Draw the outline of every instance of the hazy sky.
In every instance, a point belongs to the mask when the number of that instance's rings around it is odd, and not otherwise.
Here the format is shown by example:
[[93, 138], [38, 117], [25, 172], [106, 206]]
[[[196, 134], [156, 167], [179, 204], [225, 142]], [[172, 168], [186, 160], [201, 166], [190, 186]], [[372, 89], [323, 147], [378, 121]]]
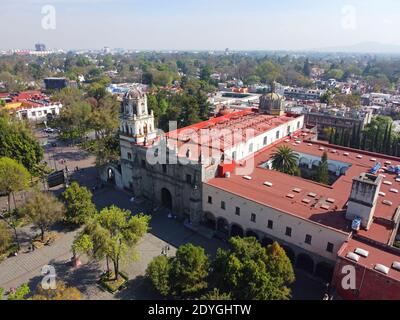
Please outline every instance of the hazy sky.
[[[306, 49], [345, 46], [370, 41], [400, 45], [400, 1], [395, 0], [204, 0], [0, 0], [0, 48], [32, 48], [36, 42], [43, 42], [50, 48], [80, 49], [110, 47], [132, 49], [212, 49], [216, 50], [228, 48], [233, 50], [266, 49]], [[45, 30], [42, 26], [42, 8], [46, 5], [54, 5], [56, 16], [56, 30]]]

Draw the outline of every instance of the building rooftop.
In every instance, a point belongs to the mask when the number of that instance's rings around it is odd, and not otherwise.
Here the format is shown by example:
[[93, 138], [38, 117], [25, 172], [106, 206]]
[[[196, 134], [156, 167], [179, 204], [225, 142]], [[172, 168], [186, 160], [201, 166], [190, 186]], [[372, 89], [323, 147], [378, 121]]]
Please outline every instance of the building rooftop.
[[[376, 265], [383, 265], [389, 269], [387, 276], [400, 282], [400, 270], [393, 268], [393, 264], [397, 261], [400, 265], [400, 249], [386, 249], [380, 246], [376, 246], [372, 244], [365, 241], [357, 240], [353, 238], [349, 242], [345, 243], [338, 253], [339, 257], [350, 262], [354, 263], [357, 262], [347, 257], [349, 253], [356, 253], [358, 257], [357, 264], [362, 266], [375, 272], [382, 274], [381, 271], [375, 270]], [[356, 249], [361, 249], [367, 252], [368, 256], [366, 257], [355, 252], [359, 250]]]
[[[393, 165], [400, 165], [400, 159], [353, 149], [330, 145], [320, 141], [309, 142], [310, 135], [304, 132], [300, 137], [279, 142], [278, 145], [287, 145], [298, 153], [320, 158], [324, 151], [328, 151], [328, 159], [350, 165], [347, 170], [332, 186], [324, 185], [298, 177], [288, 175], [272, 170], [266, 169], [263, 165], [270, 160], [272, 155], [276, 148], [272, 146], [267, 147], [255, 156], [254, 171], [251, 175], [252, 180], [247, 180], [233, 172], [229, 178], [214, 178], [206, 183], [210, 185], [289, 214], [294, 215], [343, 232], [351, 233], [351, 221], [345, 220], [345, 214], [354, 178], [365, 172], [369, 171], [377, 162]], [[383, 181], [375, 213], [375, 220], [369, 231], [361, 230], [360, 234], [380, 242], [387, 244], [394, 230], [390, 227], [400, 203], [400, 198], [396, 192], [400, 187], [400, 183], [395, 174], [387, 173], [384, 166], [379, 173], [383, 175]], [[264, 185], [268, 181], [273, 187]]]
[[0, 95], [0, 98], [6, 100], [6, 104], [4, 108], [10, 111], [35, 108], [51, 105], [56, 103], [51, 102], [50, 98], [46, 95], [38, 91], [22, 91], [24, 92], [10, 93], [4, 93]]
[[201, 145], [200, 136], [200, 132], [203, 130], [208, 130], [208, 137], [209, 145], [216, 142], [216, 138], [220, 143], [218, 145], [222, 146], [226, 145], [231, 146], [235, 145], [235, 141], [232, 141], [232, 135], [222, 136], [219, 134], [224, 130], [228, 130], [228, 132], [238, 133], [242, 135], [243, 141], [246, 141], [246, 129], [254, 130], [254, 136], [258, 136], [279, 126], [289, 121], [293, 120], [298, 116], [285, 116], [277, 117], [258, 113], [257, 109], [251, 109], [230, 113], [226, 115], [208, 120], [203, 122], [167, 133], [167, 137], [170, 139], [176, 139], [180, 143], [187, 143], [190, 141], [200, 146]]

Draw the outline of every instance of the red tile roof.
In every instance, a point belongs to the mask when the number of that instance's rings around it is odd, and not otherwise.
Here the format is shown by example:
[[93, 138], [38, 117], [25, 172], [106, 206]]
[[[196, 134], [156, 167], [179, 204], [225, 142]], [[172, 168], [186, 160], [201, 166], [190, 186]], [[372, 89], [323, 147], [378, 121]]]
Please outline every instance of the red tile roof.
[[[371, 159], [370, 155], [362, 151], [332, 146], [328, 149], [326, 144], [319, 142], [309, 142], [304, 140], [300, 145], [293, 144], [293, 141], [280, 143], [280, 145], [288, 145], [295, 151], [320, 157], [324, 154], [319, 147], [324, 146], [326, 151], [336, 150], [338, 152], [328, 154], [329, 159], [352, 164], [345, 175], [341, 176], [332, 186], [322, 185], [306, 179], [291, 176], [278, 172], [261, 168], [260, 165], [268, 161], [276, 148], [268, 147], [255, 156], [255, 166], [251, 181], [246, 180], [242, 177], [233, 173], [230, 178], [215, 178], [207, 182], [207, 184], [287, 213], [345, 232], [350, 232], [350, 222], [345, 219], [346, 206], [352, 187], [353, 178], [364, 172], [368, 171], [375, 163]], [[388, 191], [392, 188], [400, 188], [400, 183], [395, 181], [396, 175], [387, 173], [384, 181], [392, 181], [392, 186], [382, 184], [381, 191], [387, 194], [383, 197], [380, 195], [375, 213], [375, 218], [381, 218], [388, 221], [392, 221], [397, 209], [400, 205], [400, 197], [396, 194]], [[383, 243], [387, 243], [393, 231], [390, 227], [386, 227], [375, 223], [369, 231], [361, 231], [361, 233]], [[389, 159], [383, 155], [374, 155], [375, 159], [383, 164]], [[400, 159], [391, 158], [392, 165], [400, 165]], [[392, 207], [382, 203], [384, 199], [393, 202]], [[265, 181], [271, 182], [273, 187], [264, 186]], [[296, 188], [302, 189], [297, 194], [292, 190]], [[315, 198], [309, 196], [309, 192], [317, 194]], [[291, 199], [286, 196], [290, 193], [295, 196]], [[305, 203], [302, 199], [309, 199], [311, 203]], [[333, 204], [328, 202], [330, 198], [335, 200]], [[363, 155], [363, 159], [358, 159], [357, 155]], [[348, 156], [343, 155], [347, 152]]]
[[[363, 241], [357, 240], [353, 238], [349, 242], [344, 245], [338, 253], [339, 257], [352, 263], [363, 266], [380, 274], [383, 274], [378, 271], [374, 270], [376, 264], [382, 264], [390, 269], [389, 273], [387, 276], [400, 282], [400, 272], [392, 268], [392, 264], [395, 262], [400, 262], [400, 250], [392, 249], [387, 249], [370, 244]], [[368, 251], [369, 254], [367, 258], [361, 256], [357, 264], [354, 260], [349, 260], [346, 256], [349, 252], [353, 252], [358, 248]]]

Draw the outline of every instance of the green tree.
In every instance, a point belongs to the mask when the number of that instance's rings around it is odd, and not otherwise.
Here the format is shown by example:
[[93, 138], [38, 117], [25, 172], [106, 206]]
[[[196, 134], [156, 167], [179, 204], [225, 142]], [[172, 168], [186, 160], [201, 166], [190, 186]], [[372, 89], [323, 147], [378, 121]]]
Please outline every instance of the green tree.
[[327, 104], [328, 106], [332, 105], [333, 101], [333, 99], [331, 93], [328, 91], [323, 94], [322, 94], [320, 98], [320, 102], [323, 103]]
[[278, 171], [284, 173], [292, 175], [299, 175], [299, 169], [297, 163], [299, 155], [293, 151], [294, 150], [287, 146], [279, 146], [273, 154], [271, 159], [272, 161], [272, 165], [273, 169]]
[[12, 196], [15, 210], [16, 208], [15, 193], [27, 189], [29, 186], [29, 181], [30, 175], [24, 166], [15, 161], [6, 157], [2, 157], [4, 158], [0, 158], [0, 193], [6, 194], [8, 197], [8, 215], [0, 215], [0, 219], [1, 219], [13, 230], [14, 234], [14, 238], [19, 250], [20, 246], [18, 234], [17, 229], [18, 216], [16, 211], [11, 211], [11, 198]]
[[92, 194], [86, 187], [80, 186], [77, 182], [74, 182], [62, 193], [61, 197], [66, 209], [66, 221], [70, 223], [78, 225], [82, 225], [96, 213], [96, 208], [92, 200]]
[[0, 117], [0, 157], [6, 157], [11, 158], [22, 164], [31, 174], [37, 175], [40, 173], [39, 166], [43, 158], [43, 149], [35, 138], [30, 130], [26, 127], [24, 123], [17, 121], [12, 121], [7, 117]]
[[83, 101], [81, 102], [75, 102], [69, 106], [64, 107], [61, 112], [58, 121], [59, 126], [61, 130], [61, 137], [65, 139], [79, 139], [84, 137], [90, 129], [90, 124], [92, 109], [91, 105], [87, 102]]
[[14, 208], [16, 208], [15, 193], [26, 189], [29, 187], [30, 175], [27, 169], [21, 164], [14, 160], [7, 157], [2, 157], [0, 160], [0, 192], [6, 194], [8, 197], [8, 211], [11, 212], [11, 197], [13, 198]]
[[195, 294], [207, 288], [208, 285], [207, 280], [209, 273], [210, 262], [208, 257], [205, 253], [204, 249], [200, 247], [197, 247], [189, 243], [180, 247], [177, 251], [176, 256], [172, 261], [171, 271], [170, 276], [171, 290], [174, 296], [182, 298]]
[[213, 290], [204, 295], [200, 297], [200, 300], [217, 301], [227, 301], [232, 300], [232, 295], [229, 293], [221, 293], [219, 289], [215, 288]]
[[328, 184], [329, 182], [328, 160], [328, 155], [326, 151], [325, 151], [322, 156], [321, 158], [321, 162], [317, 170], [316, 179], [317, 182], [324, 184]]
[[303, 74], [307, 77], [310, 77], [311, 73], [311, 66], [308, 58], [307, 58], [304, 64], [303, 70]]
[[267, 248], [263, 248], [256, 238], [241, 238], [238, 237], [230, 239], [231, 250], [227, 250], [219, 249], [215, 260], [213, 276], [219, 288], [225, 292], [230, 292], [235, 299], [244, 300], [286, 300], [290, 298], [291, 292], [287, 285], [293, 283], [295, 279], [293, 268], [283, 249], [276, 243]]
[[62, 220], [64, 216], [64, 207], [62, 203], [56, 198], [52, 194], [35, 189], [29, 197], [25, 204], [20, 208], [21, 214], [29, 219], [32, 224], [40, 231], [41, 239], [43, 242], [45, 237], [45, 232], [55, 223]]
[[27, 297], [30, 293], [30, 289], [28, 285], [26, 284], [24, 284], [17, 288], [16, 288], [14, 292], [9, 293], [8, 297], [8, 300], [27, 300]]
[[171, 292], [170, 274], [172, 265], [171, 264], [171, 259], [163, 255], [162, 255], [153, 259], [148, 266], [146, 270], [146, 277], [148, 277], [157, 291], [159, 293], [166, 298]]
[[[97, 259], [104, 257], [113, 262], [115, 279], [119, 280], [120, 264], [121, 261], [135, 260], [136, 256], [135, 246], [138, 242], [148, 231], [148, 226], [150, 217], [141, 214], [131, 217], [131, 212], [127, 210], [123, 210], [115, 206], [111, 206], [102, 210], [89, 221], [82, 233], [78, 235], [74, 242], [73, 249], [78, 252], [85, 253], [92, 258]], [[86, 241], [82, 242], [82, 236], [91, 241], [90, 247]], [[85, 243], [82, 248], [79, 243]]]
[[6, 252], [10, 247], [12, 242], [12, 238], [13, 238], [11, 230], [7, 224], [6, 222], [0, 220], [0, 255]]
[[44, 300], [73, 301], [82, 300], [82, 295], [80, 291], [76, 288], [72, 287], [68, 287], [63, 281], [57, 281], [56, 285], [56, 289], [45, 289], [39, 284], [36, 290], [35, 294], [32, 298], [32, 300]]

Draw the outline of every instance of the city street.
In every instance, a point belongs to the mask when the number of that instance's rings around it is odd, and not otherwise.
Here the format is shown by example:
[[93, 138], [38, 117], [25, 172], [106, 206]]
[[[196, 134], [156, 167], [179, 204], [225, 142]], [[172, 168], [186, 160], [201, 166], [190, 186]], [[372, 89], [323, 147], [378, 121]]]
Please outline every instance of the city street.
[[[208, 239], [187, 229], [181, 222], [168, 218], [166, 211], [160, 210], [152, 213], [151, 230], [140, 242], [137, 248], [139, 260], [122, 265], [122, 270], [126, 272], [131, 280], [127, 288], [114, 296], [104, 291], [96, 285], [100, 275], [105, 269], [105, 263], [89, 261], [82, 256], [83, 265], [76, 269], [72, 267], [70, 260], [72, 256], [71, 247], [74, 238], [78, 231], [67, 230], [63, 227], [57, 226], [53, 229], [59, 232], [59, 238], [53, 245], [30, 252], [26, 250], [29, 238], [33, 233], [29, 225], [18, 232], [25, 241], [22, 252], [18, 256], [9, 258], [0, 264], [0, 286], [9, 289], [27, 282], [33, 290], [42, 279], [41, 268], [46, 265], [51, 265], [55, 267], [57, 277], [76, 287], [89, 299], [144, 299], [159, 298], [144, 279], [145, 270], [149, 262], [155, 257], [161, 254], [164, 247], [169, 246], [168, 255], [174, 255], [178, 246], [189, 242], [204, 247], [208, 254], [214, 255], [219, 247], [226, 248], [226, 243], [216, 239]], [[46, 154], [45, 159], [49, 165], [61, 169], [59, 161], [63, 158], [70, 171], [78, 165], [79, 171], [72, 173], [72, 178], [90, 188], [97, 184], [97, 171], [94, 165], [95, 158], [75, 147], [67, 146], [61, 143], [53, 136], [49, 139], [49, 143], [57, 143], [56, 148], [49, 145], [45, 147]], [[93, 200], [99, 210], [107, 206], [114, 205], [130, 210], [133, 214], [142, 213], [149, 214], [146, 204], [140, 205], [130, 202], [131, 196], [126, 192], [108, 187], [94, 191]], [[301, 273], [297, 273], [297, 281], [293, 287], [293, 299], [322, 299], [324, 287], [322, 283], [316, 281]], [[54, 192], [58, 193], [62, 190], [56, 188]]]

